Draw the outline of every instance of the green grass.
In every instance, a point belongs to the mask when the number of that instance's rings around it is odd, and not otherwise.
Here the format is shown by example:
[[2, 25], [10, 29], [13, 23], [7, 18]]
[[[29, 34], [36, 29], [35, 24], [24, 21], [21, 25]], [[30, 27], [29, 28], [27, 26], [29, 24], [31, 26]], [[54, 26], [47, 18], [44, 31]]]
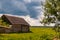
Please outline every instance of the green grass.
[[53, 28], [38, 28], [36, 27], [34, 28], [35, 27], [29, 29], [33, 32], [31, 33], [17, 33], [5, 34], [0, 34], [0, 40], [52, 40], [54, 36], [56, 36], [57, 35], [55, 31], [53, 30], [51, 29]]

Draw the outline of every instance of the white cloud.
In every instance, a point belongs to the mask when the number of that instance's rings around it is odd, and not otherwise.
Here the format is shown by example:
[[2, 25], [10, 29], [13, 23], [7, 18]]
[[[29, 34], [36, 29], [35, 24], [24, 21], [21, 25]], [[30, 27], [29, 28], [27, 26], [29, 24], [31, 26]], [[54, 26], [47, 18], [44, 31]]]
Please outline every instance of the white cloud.
[[28, 15], [26, 16], [20, 16], [22, 17], [32, 26], [42, 26], [42, 23], [41, 25], [40, 20], [32, 18]]
[[41, 2], [43, 0], [22, 0], [26, 3], [37, 2]]
[[45, 2], [45, 0], [30, 0], [33, 2]]
[[35, 6], [34, 8], [37, 12], [38, 13], [37, 18], [41, 21], [42, 21], [44, 17], [43, 6]]
[[42, 5], [40, 6], [34, 6], [34, 9], [37, 11], [38, 15], [42, 13], [40, 12], [44, 12], [43, 11]]
[[31, 3], [31, 0], [22, 0], [26, 3]]
[[23, 11], [27, 11], [27, 8], [23, 2], [16, 0], [12, 0], [12, 2], [13, 6], [14, 6]]
[[0, 18], [2, 15], [4, 14], [0, 14]]
[[30, 1], [36, 2], [40, 2], [42, 0], [32, 0]]
[[44, 18], [44, 15], [42, 11], [37, 17], [41, 22]]

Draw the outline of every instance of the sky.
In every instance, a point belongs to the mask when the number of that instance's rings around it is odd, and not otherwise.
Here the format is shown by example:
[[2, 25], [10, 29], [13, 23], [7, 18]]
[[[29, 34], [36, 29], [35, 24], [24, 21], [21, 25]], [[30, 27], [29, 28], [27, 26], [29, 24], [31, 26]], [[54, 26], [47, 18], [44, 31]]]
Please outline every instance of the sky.
[[24, 18], [31, 26], [42, 26], [42, 24], [40, 22], [43, 18], [44, 17], [43, 12], [43, 6], [42, 6], [45, 1], [46, 0], [0, 0], [0, 17], [2, 14], [6, 14], [15, 16]]

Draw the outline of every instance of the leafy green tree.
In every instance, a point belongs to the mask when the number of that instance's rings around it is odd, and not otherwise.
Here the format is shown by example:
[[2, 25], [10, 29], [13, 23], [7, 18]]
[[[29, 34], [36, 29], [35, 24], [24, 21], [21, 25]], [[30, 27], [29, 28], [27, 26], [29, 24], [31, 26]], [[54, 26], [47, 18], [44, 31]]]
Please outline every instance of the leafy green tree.
[[60, 26], [59, 28], [60, 22], [60, 0], [46, 0], [44, 4], [44, 16], [45, 16], [43, 20], [42, 19], [42, 23], [46, 24], [55, 23], [55, 27], [53, 28], [57, 28], [59, 32], [60, 28], [59, 30]]

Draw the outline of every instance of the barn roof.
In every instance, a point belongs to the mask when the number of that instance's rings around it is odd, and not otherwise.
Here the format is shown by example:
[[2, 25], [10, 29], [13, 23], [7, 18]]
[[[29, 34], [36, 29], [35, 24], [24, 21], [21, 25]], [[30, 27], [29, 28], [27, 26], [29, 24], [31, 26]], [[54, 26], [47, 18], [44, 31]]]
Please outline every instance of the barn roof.
[[16, 17], [7, 15], [2, 15], [7, 18], [7, 21], [8, 19], [10, 23], [13, 24], [18, 24], [29, 25], [23, 18]]

